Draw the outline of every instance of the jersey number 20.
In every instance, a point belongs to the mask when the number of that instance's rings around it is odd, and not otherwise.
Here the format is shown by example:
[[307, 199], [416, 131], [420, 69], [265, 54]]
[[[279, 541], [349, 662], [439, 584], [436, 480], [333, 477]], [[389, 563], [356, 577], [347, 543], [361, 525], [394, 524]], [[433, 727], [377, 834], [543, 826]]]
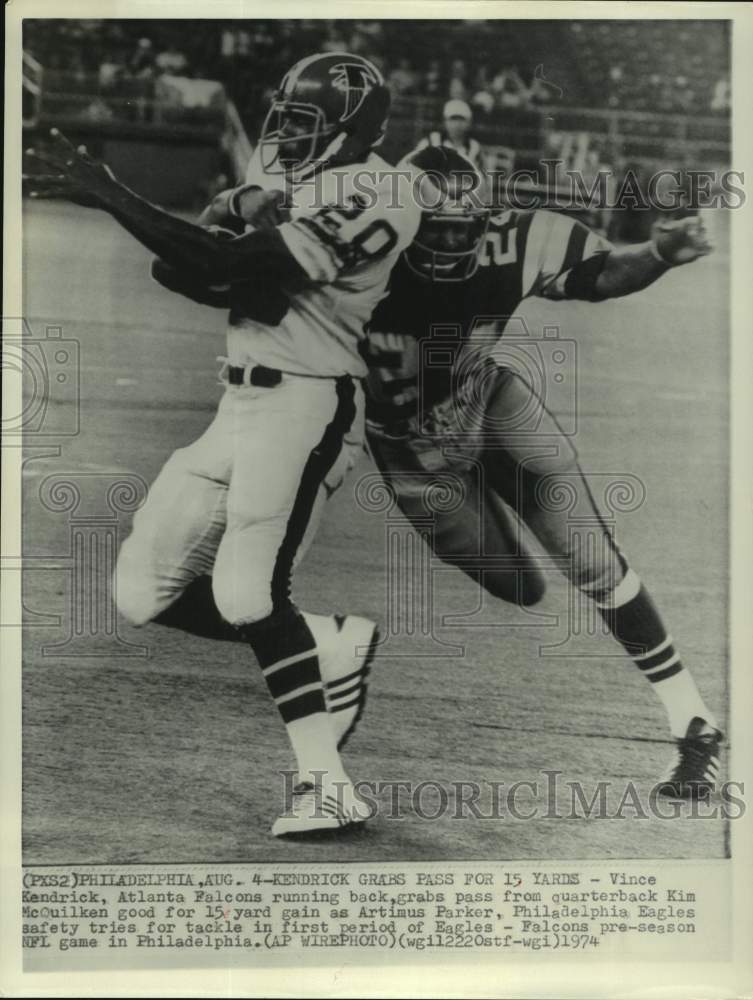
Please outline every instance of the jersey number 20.
[[364, 262], [384, 256], [392, 250], [397, 243], [398, 237], [392, 226], [384, 218], [375, 218], [361, 229], [352, 224], [363, 214], [367, 202], [355, 196], [349, 206], [328, 207], [317, 213], [316, 219], [323, 224], [322, 228], [328, 236], [324, 237], [347, 266], [352, 267]]

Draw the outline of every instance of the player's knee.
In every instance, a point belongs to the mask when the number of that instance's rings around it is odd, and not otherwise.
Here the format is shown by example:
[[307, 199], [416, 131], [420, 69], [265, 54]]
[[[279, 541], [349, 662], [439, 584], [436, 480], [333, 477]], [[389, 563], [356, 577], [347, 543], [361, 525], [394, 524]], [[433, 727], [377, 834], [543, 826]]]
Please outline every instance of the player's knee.
[[543, 574], [535, 568], [527, 571], [512, 570], [486, 571], [483, 575], [483, 585], [485, 590], [494, 597], [509, 603], [525, 607], [532, 606], [541, 601], [546, 591], [546, 583]]
[[541, 601], [546, 593], [546, 582], [543, 574], [538, 571], [526, 571], [519, 574], [519, 589], [517, 601], [519, 605], [527, 607], [535, 605]]
[[231, 572], [220, 571], [216, 568], [212, 580], [212, 586], [215, 603], [222, 617], [231, 624], [251, 623], [263, 620], [272, 613], [273, 605], [269, 578], [255, 580], [251, 574], [240, 577]]
[[617, 550], [611, 548], [600, 558], [581, 562], [573, 559], [569, 576], [571, 582], [585, 594], [600, 599], [612, 593], [624, 578], [626, 569], [624, 561]]

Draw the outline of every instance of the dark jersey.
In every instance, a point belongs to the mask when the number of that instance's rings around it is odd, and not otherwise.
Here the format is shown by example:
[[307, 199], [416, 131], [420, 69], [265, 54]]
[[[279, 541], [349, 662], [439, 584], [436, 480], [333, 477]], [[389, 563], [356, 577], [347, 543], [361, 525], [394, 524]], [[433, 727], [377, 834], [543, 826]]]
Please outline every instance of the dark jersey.
[[481, 252], [479, 268], [470, 279], [460, 282], [431, 282], [416, 275], [402, 257], [393, 270], [386, 297], [380, 301], [369, 324], [367, 342], [369, 419], [389, 425], [402, 421], [447, 399], [468, 359], [490, 354], [524, 298], [534, 295], [554, 299], [598, 299], [594, 285], [611, 245], [573, 218], [541, 210], [526, 213], [509, 210], [493, 216]]

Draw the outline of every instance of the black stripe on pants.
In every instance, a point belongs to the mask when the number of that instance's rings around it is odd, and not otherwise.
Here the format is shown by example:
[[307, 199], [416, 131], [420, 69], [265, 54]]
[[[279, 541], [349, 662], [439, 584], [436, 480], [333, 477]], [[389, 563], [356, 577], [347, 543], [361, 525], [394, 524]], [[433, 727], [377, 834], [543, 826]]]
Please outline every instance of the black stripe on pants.
[[346, 376], [334, 380], [338, 400], [335, 413], [320, 442], [310, 454], [305, 466], [283, 540], [277, 554], [271, 585], [273, 609], [278, 610], [290, 602], [291, 573], [295, 557], [304, 537], [321, 484], [335, 462], [341, 450], [345, 433], [350, 429], [355, 418], [355, 387], [352, 377]]
[[[242, 626], [239, 631], [252, 647], [265, 675], [268, 687], [286, 724], [325, 711], [326, 707], [315, 642], [306, 621], [290, 600], [290, 590], [292, 566], [308, 525], [320, 486], [339, 455], [345, 434], [355, 419], [355, 386], [350, 376], [335, 379], [337, 402], [335, 413], [321, 440], [308, 457], [274, 567], [271, 584], [273, 611], [266, 620]], [[274, 666], [282, 660], [311, 652], [309, 657], [275, 671]]]

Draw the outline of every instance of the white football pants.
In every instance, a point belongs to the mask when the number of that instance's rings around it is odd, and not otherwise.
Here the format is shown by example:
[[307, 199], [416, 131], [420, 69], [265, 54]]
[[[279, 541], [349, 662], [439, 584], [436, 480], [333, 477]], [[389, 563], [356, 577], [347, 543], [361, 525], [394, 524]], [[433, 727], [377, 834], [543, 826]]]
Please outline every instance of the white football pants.
[[209, 429], [194, 443], [173, 453], [152, 485], [145, 503], [134, 517], [132, 532], [122, 546], [115, 573], [116, 600], [121, 613], [134, 624], [145, 624], [171, 604], [196, 575], [212, 574], [214, 598], [222, 616], [233, 625], [262, 620], [289, 597], [290, 573], [313, 539], [327, 497], [340, 485], [363, 447], [363, 394], [359, 383], [350, 378], [308, 378], [285, 375], [277, 387], [228, 386]]

